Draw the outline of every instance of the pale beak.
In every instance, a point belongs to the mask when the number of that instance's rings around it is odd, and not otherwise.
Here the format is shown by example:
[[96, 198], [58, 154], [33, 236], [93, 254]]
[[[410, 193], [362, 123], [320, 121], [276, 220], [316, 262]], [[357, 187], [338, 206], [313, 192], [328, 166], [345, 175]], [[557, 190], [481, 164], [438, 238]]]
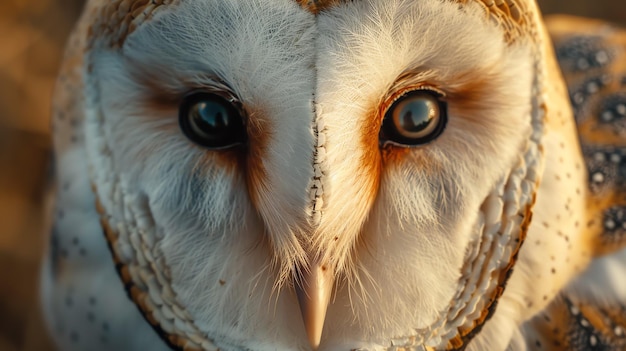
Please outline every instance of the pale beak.
[[301, 281], [296, 283], [296, 291], [305, 327], [311, 345], [314, 351], [319, 347], [327, 309], [334, 282], [334, 278], [332, 270], [328, 267], [319, 264], [315, 264], [307, 271], [301, 272]]

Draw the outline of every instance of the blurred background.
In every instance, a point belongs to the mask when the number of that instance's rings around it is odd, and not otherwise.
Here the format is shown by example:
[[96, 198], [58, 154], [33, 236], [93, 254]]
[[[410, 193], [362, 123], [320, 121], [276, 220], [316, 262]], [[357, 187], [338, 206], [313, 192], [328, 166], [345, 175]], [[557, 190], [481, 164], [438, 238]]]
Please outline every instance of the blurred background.
[[[49, 350], [49, 344], [41, 323], [37, 297], [37, 272], [44, 247], [46, 230], [43, 218], [43, 209], [49, 187], [50, 139], [49, 118], [53, 83], [57, 73], [64, 43], [83, 5], [83, 0], [0, 0], [0, 234], [0, 351], [26, 350], [31, 351]], [[606, 19], [626, 26], [626, 0], [538, 0], [545, 14], [564, 13]]]

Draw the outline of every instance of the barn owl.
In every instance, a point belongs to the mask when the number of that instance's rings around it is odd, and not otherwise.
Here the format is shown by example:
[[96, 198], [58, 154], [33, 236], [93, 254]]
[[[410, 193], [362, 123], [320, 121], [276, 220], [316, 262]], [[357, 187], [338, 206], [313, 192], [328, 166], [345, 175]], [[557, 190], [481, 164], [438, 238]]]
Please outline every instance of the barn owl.
[[626, 286], [621, 278], [626, 271], [624, 186], [626, 98], [623, 61], [626, 36], [613, 28], [593, 22], [557, 18], [549, 25], [559, 44], [556, 55], [568, 76], [571, 99], [557, 64], [548, 31], [533, 0], [89, 0], [70, 41], [55, 98], [54, 142], [57, 158], [57, 202], [51, 244], [42, 272], [42, 298], [49, 330], [60, 350], [554, 350], [625, 349]]

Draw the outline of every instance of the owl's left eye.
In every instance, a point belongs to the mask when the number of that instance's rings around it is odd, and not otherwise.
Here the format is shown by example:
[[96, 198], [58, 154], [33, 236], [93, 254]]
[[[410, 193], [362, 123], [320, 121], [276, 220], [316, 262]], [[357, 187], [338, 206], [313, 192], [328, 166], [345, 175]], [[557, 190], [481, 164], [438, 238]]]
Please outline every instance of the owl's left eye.
[[437, 138], [444, 131], [447, 121], [447, 106], [446, 102], [442, 100], [442, 95], [436, 91], [424, 89], [421, 89], [408, 92], [396, 99], [387, 110], [384, 117], [381, 130], [381, 141], [384, 143], [389, 142], [396, 145], [409, 147], [427, 143]]
[[179, 124], [182, 131], [189, 139], [198, 144], [207, 148], [216, 150], [229, 148], [246, 142], [246, 132], [242, 116], [239, 109], [230, 101], [220, 95], [203, 92], [198, 92], [186, 96], [183, 100], [179, 108]]

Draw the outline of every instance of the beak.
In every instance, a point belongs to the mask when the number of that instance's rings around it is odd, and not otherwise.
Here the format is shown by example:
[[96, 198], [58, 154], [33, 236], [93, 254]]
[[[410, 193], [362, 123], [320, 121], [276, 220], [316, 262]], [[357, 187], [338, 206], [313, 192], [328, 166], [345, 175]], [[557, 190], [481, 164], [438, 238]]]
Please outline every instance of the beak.
[[300, 283], [296, 282], [296, 291], [305, 327], [311, 345], [314, 351], [319, 347], [327, 309], [334, 282], [334, 275], [331, 269], [321, 264], [314, 264], [309, 270], [302, 272]]

